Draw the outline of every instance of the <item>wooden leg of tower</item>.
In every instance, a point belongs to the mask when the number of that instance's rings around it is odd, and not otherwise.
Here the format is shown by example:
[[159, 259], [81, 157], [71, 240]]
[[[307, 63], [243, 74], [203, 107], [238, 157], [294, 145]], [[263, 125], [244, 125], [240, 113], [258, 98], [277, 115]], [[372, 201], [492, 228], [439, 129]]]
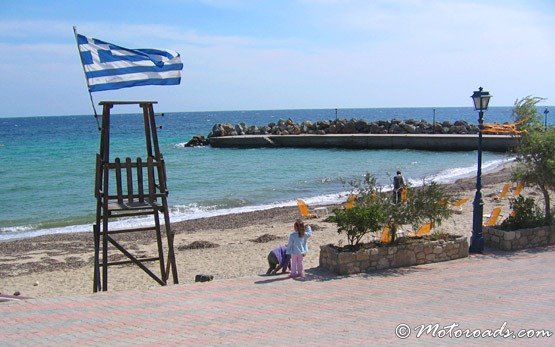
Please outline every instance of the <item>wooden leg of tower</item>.
[[98, 223], [93, 226], [94, 246], [94, 265], [93, 292], [97, 292], [97, 291], [101, 290], [100, 279], [100, 272], [99, 255], [99, 251], [100, 234], [99, 227]]
[[101, 229], [102, 239], [102, 291], [107, 291], [108, 285], [108, 226], [109, 222], [108, 209], [108, 177], [109, 175], [107, 166], [104, 170], [104, 191], [102, 205], [102, 225]]
[[101, 170], [102, 182], [101, 209], [102, 225], [98, 225], [102, 238], [102, 291], [107, 291], [108, 287], [108, 220], [109, 180], [109, 166], [108, 166], [110, 155], [110, 110], [114, 104], [109, 103], [103, 104], [102, 130], [101, 137], [100, 150], [99, 154], [101, 158], [102, 168]]
[[155, 225], [157, 242], [158, 249], [158, 253], [160, 269], [161, 277], [164, 284], [167, 284], [167, 277], [165, 274], [164, 258], [163, 249], [163, 244], [161, 234], [161, 228], [159, 214], [159, 210], [156, 210], [154, 214]]
[[[171, 229], [167, 200], [166, 197], [162, 198], [163, 204], [166, 235], [167, 240], [168, 244], [168, 263], [171, 264], [171, 270], [173, 278], [173, 284], [179, 284], [178, 277], [177, 268], [174, 249], [174, 235]], [[169, 273], [166, 274], [169, 276]]]
[[99, 263], [100, 241], [100, 229], [102, 210], [102, 200], [101, 191], [103, 174], [102, 169], [102, 159], [99, 153], [96, 156], [95, 184], [94, 194], [96, 199], [96, 222], [93, 226], [94, 250], [94, 265], [93, 292], [101, 291], [100, 280], [100, 267]]

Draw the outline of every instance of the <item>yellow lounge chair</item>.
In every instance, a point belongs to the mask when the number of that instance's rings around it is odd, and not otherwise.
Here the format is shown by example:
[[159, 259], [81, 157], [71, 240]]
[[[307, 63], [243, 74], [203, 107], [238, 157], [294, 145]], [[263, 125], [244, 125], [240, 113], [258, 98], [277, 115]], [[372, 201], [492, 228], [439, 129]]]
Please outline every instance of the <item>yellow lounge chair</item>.
[[424, 224], [416, 231], [415, 235], [417, 236], [421, 236], [429, 234], [433, 226], [433, 222], [429, 222]]
[[344, 208], [346, 209], [350, 209], [354, 207], [356, 202], [357, 195], [355, 194], [349, 194], [349, 195], [346, 202], [345, 201]]
[[463, 209], [461, 208], [471, 199], [468, 197], [464, 197], [453, 202], [450, 206], [450, 208], [454, 213], [461, 214]]
[[455, 201], [451, 204], [451, 207], [455, 207], [459, 208], [461, 207], [469, 201], [471, 199], [468, 197], [464, 197], [466, 198], [462, 198]]
[[513, 134], [519, 134], [527, 131], [525, 130], [521, 131], [518, 127], [527, 122], [528, 118], [524, 118], [512, 123], [502, 123], [504, 124], [496, 123], [483, 123], [481, 131], [483, 133], [492, 133]]
[[407, 233], [407, 236], [414, 237], [418, 236], [422, 236], [426, 235], [430, 232], [434, 225], [434, 223], [433, 222], [429, 222], [420, 226], [416, 231], [417, 232], [411, 232]]
[[488, 220], [484, 224], [483, 222], [483, 226], [487, 226], [487, 227], [495, 225], [500, 215], [501, 209], [501, 207], [495, 207], [492, 211]]
[[385, 244], [389, 244], [392, 240], [391, 236], [390, 229], [388, 226], [384, 226], [382, 232], [380, 239], [380, 243]]
[[524, 187], [524, 183], [523, 181], [519, 181], [514, 191], [513, 190], [513, 194], [516, 198], [517, 197], [521, 194], [522, 190]]
[[498, 200], [502, 199], [506, 197], [509, 191], [510, 185], [509, 183], [505, 183], [503, 187], [501, 192], [495, 197], [494, 196], [494, 200]]
[[318, 216], [314, 213], [310, 211], [307, 204], [302, 199], [298, 199], [297, 202], [298, 208], [301, 216], [305, 218], [317, 218]]
[[401, 188], [401, 200], [402, 202], [406, 202], [408, 199], [408, 189], [406, 187], [402, 187], [404, 188]]

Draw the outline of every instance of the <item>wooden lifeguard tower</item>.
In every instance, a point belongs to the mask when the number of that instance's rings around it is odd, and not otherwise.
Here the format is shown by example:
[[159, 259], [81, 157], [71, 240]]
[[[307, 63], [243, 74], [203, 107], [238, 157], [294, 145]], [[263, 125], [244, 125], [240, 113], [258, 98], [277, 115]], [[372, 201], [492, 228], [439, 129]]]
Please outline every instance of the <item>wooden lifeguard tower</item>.
[[[103, 101], [98, 104], [103, 107], [100, 146], [100, 150], [96, 157], [95, 195], [97, 203], [96, 212], [96, 223], [93, 227], [94, 237], [94, 277], [93, 292], [106, 291], [108, 287], [108, 266], [134, 263], [161, 285], [166, 285], [171, 272], [174, 284], [179, 283], [173, 244], [174, 236], [171, 230], [167, 199], [166, 174], [164, 160], [159, 148], [153, 105], [156, 101]], [[110, 162], [110, 111], [114, 105], [136, 105], [142, 108], [146, 145], [146, 160], [137, 157], [134, 162], [129, 157], [122, 161], [119, 157]], [[123, 246], [122, 241], [117, 239], [123, 234], [135, 232], [152, 233], [157, 243], [157, 256], [137, 258]], [[111, 228], [111, 222], [121, 218], [152, 215], [152, 226], [117, 229]], [[127, 260], [109, 261], [109, 249], [117, 250], [128, 258]], [[160, 275], [156, 275], [145, 263], [159, 262]], [[164, 259], [164, 252], [167, 252], [167, 260]], [[160, 224], [163, 217], [164, 226]], [[162, 242], [165, 237], [166, 245]]]

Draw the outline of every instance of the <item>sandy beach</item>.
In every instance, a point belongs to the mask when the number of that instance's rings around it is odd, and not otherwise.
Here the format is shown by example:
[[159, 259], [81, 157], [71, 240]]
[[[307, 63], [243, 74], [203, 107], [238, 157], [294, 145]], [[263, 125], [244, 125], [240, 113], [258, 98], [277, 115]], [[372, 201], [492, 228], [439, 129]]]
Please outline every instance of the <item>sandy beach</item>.
[[[299, 216], [296, 206], [192, 220], [171, 224], [175, 234], [175, 250], [180, 283], [192, 283], [197, 274], [213, 275], [215, 281], [227, 278], [262, 275], [267, 271], [267, 253], [277, 245], [286, 243], [294, 221]], [[93, 259], [93, 235], [86, 233], [43, 236], [35, 238], [0, 242], [0, 294], [11, 295], [18, 291], [22, 296], [34, 298], [86, 294], [92, 293]], [[447, 187], [457, 197], [470, 197], [470, 202], [463, 206], [461, 214], [455, 214], [438, 227], [440, 231], [470, 236], [472, 221], [472, 201], [474, 194], [475, 178], [459, 180]], [[135, 265], [122, 265], [109, 267], [109, 290], [145, 289], [159, 285]], [[324, 244], [346, 242], [346, 238], [337, 234], [335, 225], [324, 221], [326, 216], [307, 220], [313, 227], [314, 233], [309, 242], [309, 252], [305, 260], [305, 268], [318, 267], [319, 247]], [[496, 200], [492, 198], [501, 190], [502, 185], [510, 180], [510, 168], [506, 167], [496, 172], [483, 176], [484, 214], [489, 213], [494, 206], [502, 206], [502, 220], [510, 214], [509, 199]], [[126, 235], [124, 244], [137, 255], [154, 255], [156, 247], [154, 238], [139, 234]], [[188, 249], [188, 245], [196, 241], [217, 244], [215, 248]], [[530, 188], [525, 188], [524, 195], [535, 194]], [[149, 266], [157, 273], [157, 262]], [[270, 241], [257, 240], [262, 236]], [[112, 250], [113, 257], [119, 256]]]

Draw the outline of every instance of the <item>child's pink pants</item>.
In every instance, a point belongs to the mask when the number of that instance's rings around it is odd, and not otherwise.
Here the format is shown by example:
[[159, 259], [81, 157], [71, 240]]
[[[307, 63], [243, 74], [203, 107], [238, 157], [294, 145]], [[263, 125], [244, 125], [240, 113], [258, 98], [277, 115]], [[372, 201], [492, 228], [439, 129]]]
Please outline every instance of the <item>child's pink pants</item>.
[[300, 276], [304, 276], [303, 261], [303, 254], [292, 254], [291, 257], [291, 276], [293, 277]]

